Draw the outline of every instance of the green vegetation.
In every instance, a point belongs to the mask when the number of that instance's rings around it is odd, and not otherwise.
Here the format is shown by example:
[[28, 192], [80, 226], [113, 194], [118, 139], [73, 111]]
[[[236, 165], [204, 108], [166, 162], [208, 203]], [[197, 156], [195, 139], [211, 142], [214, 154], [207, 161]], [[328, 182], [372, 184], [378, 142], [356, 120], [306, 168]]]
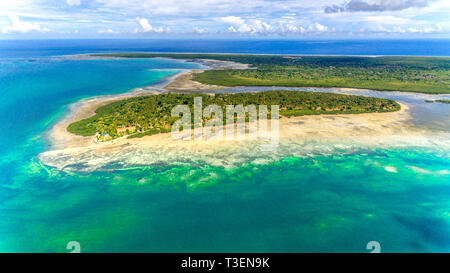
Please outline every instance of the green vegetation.
[[279, 86], [302, 87], [336, 87], [359, 88], [388, 91], [402, 91], [432, 93], [450, 93], [450, 58], [438, 57], [357, 57], [321, 56], [300, 56], [248, 55], [191, 54], [158, 54], [136, 53], [123, 53], [119, 54], [96, 54], [103, 56], [110, 56], [134, 58], [168, 57], [182, 59], [210, 59], [231, 61], [250, 64], [257, 69], [241, 70], [211, 70], [195, 75], [194, 80], [202, 83], [226, 86]]
[[[172, 93], [138, 97], [128, 99], [111, 103], [97, 109], [96, 114], [92, 117], [70, 124], [66, 130], [77, 135], [88, 136], [97, 135], [97, 139], [101, 141], [112, 139], [123, 136], [138, 137], [160, 133], [170, 132], [171, 126], [178, 118], [170, 116], [174, 105], [188, 105], [193, 113], [194, 97], [202, 97], [203, 108], [209, 105], [215, 104], [220, 106], [225, 114], [225, 105], [267, 105], [270, 118], [270, 105], [279, 105], [280, 116], [295, 116], [321, 114], [343, 114], [398, 111], [401, 105], [392, 100], [360, 96], [311, 92], [279, 91], [267, 91], [262, 92], [208, 95], [204, 94], [176, 94]], [[203, 122], [208, 121], [204, 117]]]

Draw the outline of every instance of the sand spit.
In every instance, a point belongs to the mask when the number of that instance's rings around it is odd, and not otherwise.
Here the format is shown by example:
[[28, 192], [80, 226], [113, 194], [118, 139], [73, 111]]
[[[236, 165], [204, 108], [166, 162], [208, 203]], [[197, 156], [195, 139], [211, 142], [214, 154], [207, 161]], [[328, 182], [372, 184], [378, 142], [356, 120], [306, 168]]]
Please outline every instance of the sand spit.
[[177, 76], [171, 83], [164, 87], [165, 90], [172, 92], [180, 92], [187, 93], [200, 92], [210, 90], [219, 90], [225, 87], [221, 86], [205, 84], [198, 82], [192, 80], [194, 74], [203, 72], [204, 70], [196, 69], [191, 71], [186, 71], [179, 74]]
[[[200, 92], [207, 90], [219, 90], [225, 88], [224, 86], [213, 85], [205, 84], [198, 82], [192, 80], [194, 74], [203, 72], [208, 69], [194, 69], [194, 70], [182, 72], [173, 79], [169, 84], [164, 87], [164, 89], [173, 92], [181, 92], [185, 93]], [[214, 70], [235, 69], [251, 69], [250, 64], [244, 64], [227, 61], [221, 61], [205, 59], [195, 59], [193, 61]]]

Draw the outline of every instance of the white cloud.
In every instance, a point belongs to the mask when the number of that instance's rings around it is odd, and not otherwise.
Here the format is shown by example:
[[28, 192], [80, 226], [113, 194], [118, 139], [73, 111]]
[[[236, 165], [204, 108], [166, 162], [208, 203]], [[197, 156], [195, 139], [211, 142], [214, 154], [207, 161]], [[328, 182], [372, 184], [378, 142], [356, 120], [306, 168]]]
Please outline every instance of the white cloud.
[[143, 32], [149, 32], [153, 30], [153, 28], [149, 23], [148, 19], [144, 18], [137, 17], [136, 19], [141, 27]]
[[267, 34], [274, 31], [274, 28], [268, 23], [264, 22], [260, 20], [256, 20], [252, 19], [253, 20], [249, 20], [247, 23], [243, 23], [239, 25], [238, 24], [237, 32], [241, 33], [260, 34]]
[[326, 13], [349, 12], [373, 12], [394, 11], [398, 11], [406, 9], [413, 7], [417, 7], [422, 8], [428, 5], [428, 0], [367, 0], [351, 0], [343, 5], [333, 5], [325, 7], [324, 12]]
[[272, 30], [272, 26], [269, 24], [260, 20], [253, 19], [249, 20], [245, 20], [240, 17], [234, 16], [229, 16], [225, 17], [222, 17], [218, 20], [227, 23], [234, 25], [227, 28], [229, 32], [249, 33], [253, 34], [258, 33], [268, 33]]
[[115, 34], [119, 32], [114, 31], [111, 29], [107, 29], [105, 30], [98, 30], [98, 33], [103, 34]]
[[219, 18], [219, 21], [221, 21], [225, 23], [228, 23], [234, 25], [241, 25], [245, 23], [245, 22], [241, 17], [235, 16], [225, 16], [227, 17], [223, 17]]
[[271, 11], [284, 10], [288, 8], [311, 6], [310, 0], [305, 3], [298, 3], [303, 1], [288, 0], [286, 4], [281, 5], [275, 4], [270, 0], [253, 0], [249, 1], [235, 0], [191, 0], [187, 1], [173, 0], [95, 0], [103, 6], [109, 8], [120, 9], [124, 12], [129, 13], [137, 13], [148, 16], [160, 15], [181, 16], [179, 15], [198, 16], [207, 16], [216, 17], [232, 15], [236, 15], [236, 13], [251, 13], [264, 10]]
[[192, 33], [203, 34], [208, 33], [208, 29], [196, 27], [195, 26], [192, 30]]
[[[405, 34], [434, 33], [440, 33], [443, 29], [441, 25], [440, 24], [430, 25], [422, 25], [406, 27], [396, 26], [388, 26], [381, 24], [380, 24], [375, 27], [371, 27], [368, 32], [375, 33], [382, 33], [401, 34]], [[362, 32], [366, 32], [367, 30], [363, 28], [359, 31]]]
[[328, 27], [316, 22], [314, 24], [309, 26], [308, 30], [312, 31], [323, 32], [328, 31], [329, 29]]
[[227, 28], [228, 31], [232, 33], [236, 33], [238, 31], [234, 28], [236, 27], [230, 26]]
[[407, 29], [409, 32], [414, 33], [418, 33], [422, 32], [418, 29], [413, 27], [411, 27]]
[[328, 27], [317, 22], [305, 27], [291, 23], [287, 23], [282, 21], [266, 22], [256, 19], [252, 19], [246, 20], [240, 17], [229, 16], [220, 18], [220, 21], [228, 22], [234, 25], [228, 27], [227, 29], [229, 33], [252, 34], [261, 34], [266, 35], [271, 34], [275, 35], [296, 34], [318, 34], [328, 32], [334, 32], [333, 28], [331, 29]]
[[79, 6], [81, 4], [81, 0], [66, 0], [66, 3], [71, 6]]
[[143, 32], [146, 33], [165, 33], [170, 32], [170, 29], [161, 27], [155, 28], [149, 23], [148, 19], [144, 18], [136, 17], [136, 19], [141, 28], [142, 29], [135, 29], [135, 33]]
[[[82, 34], [95, 34], [99, 30], [119, 30], [120, 34], [127, 35], [133, 33], [164, 33], [197, 34], [221, 35], [225, 32], [230, 34], [245, 35], [323, 35], [333, 32], [337, 35], [343, 36], [351, 32], [370, 37], [373, 33], [412, 34], [422, 37], [426, 34], [439, 33], [441, 37], [450, 35], [450, 0], [281, 0], [276, 1], [270, 0], [191, 0], [187, 1], [173, 0], [46, 0], [0, 0], [0, 33], [12, 32], [23, 33], [18, 29], [32, 29], [28, 31], [44, 31], [43, 26], [51, 28], [53, 32], [73, 32], [73, 29], [79, 29]], [[324, 13], [324, 7], [347, 7], [345, 12]], [[8, 22], [10, 17], [20, 18], [26, 21], [15, 25]], [[24, 27], [21, 23], [28, 24]], [[360, 6], [359, 2], [365, 2]]]
[[8, 34], [11, 33], [26, 33], [35, 31], [38, 32], [45, 32], [49, 30], [45, 28], [41, 28], [39, 24], [34, 24], [29, 22], [21, 21], [19, 17], [17, 16], [10, 16], [11, 24], [12, 25], [2, 27], [2, 33]]

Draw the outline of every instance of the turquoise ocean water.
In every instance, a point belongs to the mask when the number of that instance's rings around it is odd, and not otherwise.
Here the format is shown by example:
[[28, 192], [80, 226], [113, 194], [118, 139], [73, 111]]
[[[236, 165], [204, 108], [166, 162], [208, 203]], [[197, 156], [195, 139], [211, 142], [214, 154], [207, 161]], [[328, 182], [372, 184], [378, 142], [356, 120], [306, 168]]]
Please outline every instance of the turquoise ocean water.
[[[423, 147], [419, 145], [394, 148], [362, 148], [355, 151], [297, 157], [285, 157], [271, 163], [259, 164], [252, 161], [230, 168], [182, 162], [125, 168], [87, 173], [64, 173], [42, 165], [36, 156], [49, 147], [43, 135], [67, 110], [68, 105], [82, 98], [99, 95], [125, 92], [133, 88], [157, 83], [180, 69], [195, 68], [195, 64], [164, 60], [65, 60], [45, 57], [31, 58], [1, 58], [0, 64], [0, 252], [66, 252], [67, 241], [79, 241], [83, 252], [354, 252], [367, 252], [366, 245], [371, 240], [379, 241], [384, 252], [450, 252], [450, 153], [438, 145]], [[448, 108], [439, 104], [439, 115], [447, 115], [442, 123], [436, 123], [440, 130], [447, 130]], [[424, 104], [419, 110], [430, 114], [429, 121], [437, 118], [432, 115], [432, 104]], [[170, 69], [156, 71], [148, 69]]]

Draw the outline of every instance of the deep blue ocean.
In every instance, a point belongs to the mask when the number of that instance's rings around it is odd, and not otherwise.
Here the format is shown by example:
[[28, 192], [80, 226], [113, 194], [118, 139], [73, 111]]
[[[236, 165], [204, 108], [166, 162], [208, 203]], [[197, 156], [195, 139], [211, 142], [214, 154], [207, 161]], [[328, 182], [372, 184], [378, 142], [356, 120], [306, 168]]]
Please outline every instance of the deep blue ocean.
[[[300, 156], [286, 156], [270, 162], [252, 160], [230, 168], [218, 164], [188, 163], [182, 159], [171, 162], [85, 173], [59, 171], [44, 165], [38, 159], [38, 154], [49, 149], [45, 134], [66, 112], [70, 104], [84, 98], [107, 94], [115, 94], [158, 83], [182, 69], [197, 68], [196, 64], [173, 60], [153, 59], [125, 60], [71, 60], [53, 57], [63, 55], [100, 52], [198, 52], [280, 54], [450, 56], [450, 40], [279, 41], [259, 40], [248, 41], [205, 40], [59, 40], [13, 41], [2, 40], [0, 47], [0, 252], [68, 252], [65, 245], [70, 241], [79, 241], [84, 252], [367, 252], [366, 243], [373, 240], [379, 241], [383, 252], [450, 252], [450, 151], [437, 141], [432, 145], [354, 149], [350, 152], [338, 147], [339, 151], [328, 154]], [[445, 121], [450, 117], [436, 118], [450, 113], [447, 105], [425, 104], [423, 95], [392, 94], [392, 97], [410, 105], [422, 118], [420, 124], [432, 124], [441, 131], [450, 132]], [[377, 96], [391, 93], [372, 92]]]
[[15, 58], [19, 57], [28, 58], [87, 53], [108, 52], [170, 52], [211, 53], [242, 53], [265, 54], [293, 54], [316, 55], [389, 55], [412, 56], [450, 56], [450, 39], [406, 40], [309, 40], [208, 40], [202, 39], [188, 40], [166, 39], [143, 39], [139, 40], [115, 39], [101, 39], [97, 40], [36, 40], [32, 41], [12, 40], [0, 40], [0, 58]]

